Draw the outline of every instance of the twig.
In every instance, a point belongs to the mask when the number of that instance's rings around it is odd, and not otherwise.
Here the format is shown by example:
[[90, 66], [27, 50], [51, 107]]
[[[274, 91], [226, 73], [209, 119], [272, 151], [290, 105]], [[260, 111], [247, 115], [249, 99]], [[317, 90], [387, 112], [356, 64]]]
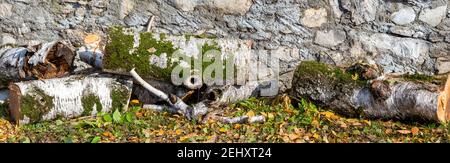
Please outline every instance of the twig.
[[142, 79], [136, 72], [133, 68], [130, 72], [131, 75], [138, 83], [139, 84], [152, 93], [161, 99], [165, 101], [170, 104], [171, 107], [177, 112], [184, 115], [185, 116], [189, 119], [193, 118], [191, 113], [192, 109], [178, 97], [176, 96], [172, 96], [170, 97], [163, 92], [155, 88]]
[[153, 26], [154, 22], [154, 20], [155, 16], [152, 16], [149, 21], [147, 28], [147, 32], [150, 32]]

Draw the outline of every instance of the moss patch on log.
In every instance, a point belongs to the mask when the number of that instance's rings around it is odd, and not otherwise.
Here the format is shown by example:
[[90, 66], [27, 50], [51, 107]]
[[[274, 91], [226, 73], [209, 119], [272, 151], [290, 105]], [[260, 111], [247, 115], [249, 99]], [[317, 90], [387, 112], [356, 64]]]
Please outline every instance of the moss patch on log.
[[133, 49], [134, 41], [134, 36], [126, 34], [124, 29], [120, 27], [114, 27], [110, 28], [108, 38], [108, 43], [105, 48], [106, 54], [104, 61], [104, 68], [107, 69], [125, 71], [129, 71], [134, 67], [138, 73], [144, 77], [154, 78], [161, 79], [170, 79], [170, 74], [175, 64], [172, 64], [169, 60], [167, 63], [167, 67], [163, 68], [156, 65], [150, 63], [150, 57], [153, 55], [160, 57], [164, 54], [166, 54], [168, 59], [176, 50], [171, 41], [166, 41], [164, 35], [160, 35], [160, 40], [158, 40], [153, 37], [153, 33], [140, 33], [140, 43], [138, 49], [131, 54], [129, 52]]
[[0, 103], [0, 118], [10, 117], [9, 116], [8, 107], [9, 107], [8, 103], [4, 102], [6, 103]]
[[54, 105], [53, 101], [54, 97], [48, 95], [42, 90], [38, 88], [32, 88], [29, 93], [21, 98], [20, 103], [21, 119], [25, 118], [24, 116], [28, 117], [30, 119], [30, 123], [32, 123], [40, 121], [44, 115], [48, 113], [54, 106]]
[[[106, 52], [104, 60], [104, 69], [122, 72], [127, 72], [134, 68], [137, 70], [135, 71], [144, 78], [150, 78], [162, 80], [171, 80], [171, 74], [174, 68], [180, 64], [181, 58], [174, 58], [173, 53], [180, 49], [175, 47], [171, 41], [166, 40], [166, 34], [159, 34], [159, 39], [157, 39], [153, 33], [140, 33], [139, 45], [133, 52], [134, 40], [134, 36], [130, 34], [126, 34], [130, 32], [121, 27], [113, 27], [109, 29], [108, 42], [105, 48]], [[210, 58], [210, 61], [200, 61], [202, 70], [203, 71], [209, 66], [215, 63], [215, 58], [220, 58], [217, 56], [204, 56], [208, 54], [220, 55], [222, 59], [222, 50], [216, 41], [211, 41], [201, 45], [200, 49], [203, 60], [205, 57]], [[222, 67], [227, 67], [225, 63], [234, 61], [234, 55], [229, 55], [226, 59], [222, 61]], [[200, 62], [192, 57], [184, 57], [190, 59], [190, 69], [195, 71], [195, 62]], [[197, 36], [189, 35], [185, 35], [186, 40], [189, 41], [191, 37], [202, 38], [206, 38], [210, 39], [209, 37], [201, 35]], [[206, 53], [213, 50], [220, 52], [218, 53]], [[156, 62], [165, 62], [165, 64], [155, 63], [154, 59], [159, 60]], [[227, 71], [224, 69], [224, 74]]]
[[98, 96], [91, 94], [90, 95], [84, 96], [82, 97], [81, 101], [84, 109], [82, 115], [85, 116], [91, 115], [94, 108], [94, 106], [95, 106], [97, 113], [102, 111], [103, 109], [103, 107]]
[[315, 61], [303, 61], [297, 68], [296, 73], [295, 71], [295, 76], [320, 77], [324, 77], [329, 78], [334, 80], [338, 83], [354, 83], [360, 85], [364, 85], [368, 82], [367, 81], [357, 77], [350, 73], [339, 68], [328, 65], [327, 64]]
[[445, 84], [445, 83], [447, 79], [447, 75], [441, 76], [433, 76], [422, 74], [406, 74], [408, 75], [403, 75], [402, 78], [407, 81], [416, 82], [432, 83], [434, 84], [441, 85]]
[[125, 105], [127, 105], [129, 98], [130, 95], [128, 89], [124, 87], [120, 87], [113, 90], [112, 91], [110, 95], [110, 96], [112, 100], [112, 106], [111, 111], [114, 111], [115, 109], [119, 109], [119, 111], [124, 111], [122, 110], [128, 106]]

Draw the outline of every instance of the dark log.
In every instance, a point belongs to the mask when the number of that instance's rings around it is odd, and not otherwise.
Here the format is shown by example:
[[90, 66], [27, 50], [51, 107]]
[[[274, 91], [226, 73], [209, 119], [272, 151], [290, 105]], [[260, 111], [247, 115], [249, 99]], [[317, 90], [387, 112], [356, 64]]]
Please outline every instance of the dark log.
[[10, 82], [16, 82], [37, 79], [47, 79], [65, 76], [70, 73], [75, 56], [74, 50], [69, 46], [63, 42], [59, 41], [52, 42], [29, 47], [9, 48], [0, 49], [0, 88], [6, 88]]
[[311, 101], [326, 109], [330, 109], [340, 114], [355, 117], [361, 116], [369, 118], [394, 119], [405, 120], [419, 120], [439, 122], [446, 122], [450, 119], [449, 104], [449, 97], [450, 82], [447, 76], [442, 78], [448, 82], [441, 82], [440, 85], [426, 80], [411, 80], [405, 76], [401, 76], [400, 78], [382, 77], [372, 80], [365, 80], [357, 78], [362, 74], [351, 74], [346, 71], [336, 67], [316, 62], [304, 61], [299, 65], [294, 76], [293, 83], [293, 87], [291, 91], [291, 95], [297, 98], [303, 98]]

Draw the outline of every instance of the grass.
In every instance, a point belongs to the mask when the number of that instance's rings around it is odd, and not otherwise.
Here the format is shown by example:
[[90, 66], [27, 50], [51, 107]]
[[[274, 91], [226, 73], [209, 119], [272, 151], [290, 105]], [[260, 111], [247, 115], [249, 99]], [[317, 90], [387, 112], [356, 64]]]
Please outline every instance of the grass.
[[50, 142], [67, 143], [93, 143], [126, 142], [152, 143], [159, 142], [224, 142], [228, 143], [241, 142], [310, 143], [335, 143], [368, 142], [393, 143], [414, 142], [424, 143], [433, 142], [450, 142], [449, 131], [446, 125], [436, 124], [420, 124], [410, 123], [406, 124], [398, 122], [388, 121], [346, 118], [320, 108], [304, 100], [294, 103], [286, 96], [282, 96], [275, 99], [259, 99], [253, 98], [231, 105], [224, 109], [224, 115], [230, 116], [253, 115], [263, 115], [267, 117], [266, 122], [258, 124], [224, 124], [214, 121], [209, 121], [204, 124], [193, 121], [189, 121], [180, 116], [156, 112], [133, 107], [126, 112], [116, 112], [112, 114], [100, 113], [97, 117], [88, 119], [59, 120], [28, 125], [20, 127], [15, 127], [5, 120], [0, 120], [0, 142], [17, 142], [46, 143]]

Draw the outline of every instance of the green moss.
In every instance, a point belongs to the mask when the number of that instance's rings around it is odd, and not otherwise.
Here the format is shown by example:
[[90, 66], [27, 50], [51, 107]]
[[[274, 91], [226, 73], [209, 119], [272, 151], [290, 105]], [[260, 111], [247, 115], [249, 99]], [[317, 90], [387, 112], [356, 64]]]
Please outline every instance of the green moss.
[[128, 106], [126, 106], [127, 104], [129, 99], [129, 95], [127, 89], [128, 88], [121, 87], [116, 89], [111, 92], [110, 96], [112, 100], [112, 106], [111, 110], [114, 111], [115, 109], [119, 109], [119, 111], [123, 111], [124, 108]]
[[355, 83], [361, 85], [365, 85], [367, 81], [358, 79], [354, 80], [352, 77], [352, 74], [348, 73], [345, 71], [339, 68], [328, 65], [327, 64], [315, 61], [303, 61], [298, 67], [296, 72], [295, 73], [296, 76], [309, 76], [314, 77], [319, 76], [330, 77], [334, 80], [335, 80], [339, 83]]
[[2, 118], [9, 117], [8, 107], [9, 109], [8, 103], [1, 103], [0, 106], [0, 118]]
[[81, 99], [84, 111], [83, 111], [82, 115], [85, 116], [91, 115], [93, 109], [95, 104], [97, 112], [101, 112], [103, 109], [103, 107], [100, 101], [99, 97], [92, 94], [85, 96]]
[[[153, 33], [140, 33], [140, 43], [136, 50], [131, 54], [128, 53], [133, 49], [134, 40], [134, 36], [126, 34], [123, 28], [119, 27], [114, 27], [109, 29], [108, 42], [106, 46], [106, 54], [104, 61], [104, 68], [115, 71], [123, 72], [127, 72], [134, 68], [137, 70], [135, 71], [144, 78], [152, 78], [164, 80], [171, 80], [171, 74], [174, 68], [178, 66], [179, 62], [173, 62], [172, 58], [172, 54], [177, 50], [171, 42], [166, 40], [166, 34], [160, 34], [158, 39], [155, 38]], [[150, 57], [153, 55], [161, 57], [163, 53], [168, 58], [166, 67], [162, 68], [156, 65], [150, 63]], [[221, 51], [221, 49], [216, 41], [212, 43], [206, 43], [200, 48], [202, 57], [203, 59], [208, 51], [214, 50]], [[206, 62], [202, 62], [203, 71], [209, 66], [213, 64], [216, 56], [207, 56], [213, 60]], [[208, 38], [208, 35], [185, 35], [186, 38], [194, 37], [201, 38]], [[194, 58], [191, 58], [191, 68], [194, 69], [195, 62]], [[231, 61], [235, 59], [230, 55], [227, 60]], [[226, 61], [223, 61], [223, 67], [226, 67]], [[224, 68], [224, 75], [226, 71]]]
[[441, 84], [445, 83], [446, 79], [445, 77], [432, 76], [421, 74], [406, 74], [408, 75], [404, 75], [401, 77], [407, 81], [418, 82], [434, 83]]
[[[153, 78], [170, 80], [170, 75], [173, 69], [176, 65], [169, 61], [167, 67], [163, 68], [156, 65], [150, 64], [150, 56], [152, 55], [161, 56], [161, 54], [166, 54], [169, 59], [176, 50], [171, 41], [165, 41], [165, 35], [163, 34], [160, 35], [160, 40], [155, 39], [152, 33], [140, 33], [140, 44], [136, 51], [132, 54], [128, 54], [133, 48], [134, 40], [134, 36], [125, 34], [123, 28], [119, 27], [114, 27], [109, 30], [108, 40], [109, 41], [105, 49], [107, 54], [105, 58], [104, 68], [106, 69], [122, 71], [129, 71], [133, 68], [136, 68], [136, 72], [144, 77], [149, 78]], [[153, 52], [149, 51], [149, 49], [154, 49], [156, 50]]]
[[25, 116], [29, 118], [30, 119], [30, 123], [34, 123], [40, 121], [44, 115], [48, 113], [54, 106], [54, 105], [53, 101], [54, 97], [48, 95], [42, 90], [37, 88], [33, 88], [30, 92], [30, 93], [22, 97], [20, 103], [20, 107], [22, 115], [21, 119], [25, 118], [22, 116]]

